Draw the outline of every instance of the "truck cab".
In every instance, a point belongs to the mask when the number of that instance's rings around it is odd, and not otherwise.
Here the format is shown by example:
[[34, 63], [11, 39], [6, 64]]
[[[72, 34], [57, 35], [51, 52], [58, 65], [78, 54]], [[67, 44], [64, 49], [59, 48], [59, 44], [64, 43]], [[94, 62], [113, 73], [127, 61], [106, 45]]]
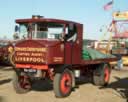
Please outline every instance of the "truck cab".
[[[19, 25], [20, 30], [19, 35], [23, 37], [24, 40], [16, 44], [16, 48], [15, 49], [16, 53], [15, 54], [15, 60], [17, 68], [19, 65], [18, 63], [22, 62], [22, 65], [20, 64], [21, 66], [25, 63], [33, 64], [34, 67], [34, 63], [45, 64], [49, 65], [52, 64], [79, 64], [81, 60], [82, 39], [82, 24], [77, 23], [69, 21], [60, 20], [56, 19], [48, 19], [40, 17], [34, 17], [30, 19], [22, 19], [16, 20], [16, 24], [17, 22]], [[76, 56], [75, 57], [76, 51], [78, 55]], [[39, 50], [37, 54], [36, 50]], [[22, 52], [22, 54], [19, 53]], [[29, 55], [31, 56], [26, 56]]]

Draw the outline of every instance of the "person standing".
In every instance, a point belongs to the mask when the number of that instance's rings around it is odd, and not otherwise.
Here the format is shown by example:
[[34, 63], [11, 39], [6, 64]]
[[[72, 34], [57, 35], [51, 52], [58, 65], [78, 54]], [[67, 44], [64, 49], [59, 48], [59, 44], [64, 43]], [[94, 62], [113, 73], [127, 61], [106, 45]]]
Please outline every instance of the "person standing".
[[118, 58], [117, 65], [118, 70], [121, 70], [123, 67], [122, 55], [120, 54], [118, 54], [117, 57]]

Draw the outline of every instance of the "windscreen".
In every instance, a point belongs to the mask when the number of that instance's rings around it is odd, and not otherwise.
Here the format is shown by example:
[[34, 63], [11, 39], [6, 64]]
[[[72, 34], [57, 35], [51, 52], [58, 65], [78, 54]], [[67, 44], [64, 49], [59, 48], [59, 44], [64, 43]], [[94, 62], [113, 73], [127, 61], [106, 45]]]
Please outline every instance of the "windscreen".
[[62, 35], [62, 34], [64, 31], [64, 26], [63, 24], [51, 23], [35, 23], [31, 24], [20, 24], [20, 33], [19, 31], [20, 38], [26, 38], [30, 36], [31, 34], [32, 39], [59, 39]]
[[32, 38], [35, 39], [59, 39], [61, 36], [63, 32], [63, 25], [59, 24], [51, 23], [44, 23], [40, 24], [36, 23], [38, 24], [33, 24], [32, 33]]

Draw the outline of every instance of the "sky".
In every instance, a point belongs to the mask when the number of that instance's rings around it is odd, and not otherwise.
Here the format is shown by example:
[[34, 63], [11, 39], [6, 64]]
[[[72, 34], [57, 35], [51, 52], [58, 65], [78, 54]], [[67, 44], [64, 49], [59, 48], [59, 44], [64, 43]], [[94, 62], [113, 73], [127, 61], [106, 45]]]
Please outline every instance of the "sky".
[[12, 39], [13, 33], [14, 33], [15, 19], [24, 18], [29, 18], [33, 15], [39, 15], [50, 18], [54, 18], [68, 20], [79, 22], [83, 24], [84, 26], [84, 34], [83, 38], [90, 39], [101, 39], [101, 38], [103, 35], [104, 34], [100, 32], [100, 28], [104, 25], [109, 25], [112, 20], [112, 12], [115, 11], [128, 11], [128, 0], [114, 0], [113, 9], [109, 10], [110, 11], [105, 11], [103, 8], [104, 5], [111, 1], [112, 0], [1, 0], [0, 5], [0, 38], [5, 38], [5, 35], [7, 39]]

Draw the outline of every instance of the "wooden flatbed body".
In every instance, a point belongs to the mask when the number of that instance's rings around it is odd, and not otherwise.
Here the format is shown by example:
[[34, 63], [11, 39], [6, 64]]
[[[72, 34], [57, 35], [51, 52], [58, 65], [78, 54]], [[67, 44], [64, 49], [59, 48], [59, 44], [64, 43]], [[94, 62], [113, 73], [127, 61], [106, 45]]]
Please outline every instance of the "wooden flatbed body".
[[94, 64], [107, 63], [115, 61], [117, 61], [117, 60], [116, 56], [115, 58], [107, 58], [101, 59], [89, 60], [83, 60], [81, 61], [81, 65], [85, 65]]

